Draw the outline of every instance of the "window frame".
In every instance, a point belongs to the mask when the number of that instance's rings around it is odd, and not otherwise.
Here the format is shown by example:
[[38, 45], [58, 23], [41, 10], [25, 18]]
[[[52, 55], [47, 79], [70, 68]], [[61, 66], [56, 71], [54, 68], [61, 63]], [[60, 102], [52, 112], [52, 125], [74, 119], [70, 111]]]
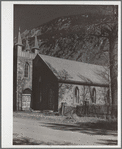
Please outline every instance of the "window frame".
[[26, 62], [24, 66], [24, 78], [29, 78], [29, 74], [30, 66], [28, 62]]
[[92, 103], [96, 103], [96, 89], [94, 87], [92, 90]]
[[106, 93], [107, 103], [110, 104], [110, 90], [108, 89]]
[[76, 103], [79, 103], [79, 89], [76, 85], [75, 89], [75, 93]]

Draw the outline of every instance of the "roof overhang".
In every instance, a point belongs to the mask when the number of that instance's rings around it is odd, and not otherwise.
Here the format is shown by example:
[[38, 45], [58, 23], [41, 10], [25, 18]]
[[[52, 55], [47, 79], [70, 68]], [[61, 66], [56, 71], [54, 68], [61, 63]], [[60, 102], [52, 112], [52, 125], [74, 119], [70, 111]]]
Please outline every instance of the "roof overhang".
[[[102, 66], [96, 65], [79, 62], [73, 61], [74, 60], [69, 60], [58, 58], [53, 57], [39, 54], [36, 56], [39, 56], [53, 73], [56, 77], [57, 78], [59, 83], [73, 84], [78, 85], [94, 86], [103, 87], [109, 87], [108, 79], [106, 77], [107, 72], [105, 70], [107, 70]], [[104, 71], [105, 71], [105, 76], [102, 75]]]
[[89, 82], [91, 83], [87, 82], [82, 82], [71, 80], [64, 80], [58, 79], [58, 83], [63, 83], [70, 84], [81, 85], [92, 86], [105, 87], [109, 87], [109, 85], [107, 84], [93, 83]]

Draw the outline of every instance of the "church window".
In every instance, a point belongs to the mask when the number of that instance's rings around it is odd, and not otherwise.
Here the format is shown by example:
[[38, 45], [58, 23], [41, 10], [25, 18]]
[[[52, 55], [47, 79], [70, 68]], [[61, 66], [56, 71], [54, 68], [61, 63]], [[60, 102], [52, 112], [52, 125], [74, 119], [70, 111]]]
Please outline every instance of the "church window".
[[29, 65], [26, 61], [25, 66], [24, 73], [24, 77], [29, 77]]
[[75, 91], [76, 103], [79, 103], [79, 88], [77, 87], [76, 86]]
[[106, 94], [107, 98], [107, 103], [111, 104], [110, 103], [109, 92], [109, 90], [107, 90], [107, 96]]
[[92, 93], [92, 102], [95, 103], [96, 103], [96, 90], [97, 89], [93, 88]]

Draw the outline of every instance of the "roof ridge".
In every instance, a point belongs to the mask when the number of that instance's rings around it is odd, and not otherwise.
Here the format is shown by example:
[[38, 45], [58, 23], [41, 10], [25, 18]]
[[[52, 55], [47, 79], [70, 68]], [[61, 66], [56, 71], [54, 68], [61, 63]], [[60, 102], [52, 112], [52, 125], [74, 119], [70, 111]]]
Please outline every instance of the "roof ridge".
[[52, 57], [52, 58], [65, 60], [73, 62], [73, 61], [77, 63], [80, 63], [88, 65], [93, 65], [101, 67], [108, 67], [106, 66], [100, 65], [88, 63], [78, 61], [74, 60], [72, 60], [61, 58], [56, 57], [42, 54], [38, 54], [41, 56]]
[[49, 56], [41, 54], [37, 54], [37, 56], [39, 56], [49, 68], [58, 79], [60, 81], [62, 81], [66, 83], [70, 83], [74, 81], [74, 83], [78, 83], [78, 82], [83, 85], [85, 83], [87, 85], [91, 85], [102, 86], [106, 87], [106, 84], [108, 84], [109, 75], [108, 70], [107, 72], [103, 66], [102, 66], [91, 64], [80, 62], [75, 61], [61, 58], [53, 57], [54, 56]]

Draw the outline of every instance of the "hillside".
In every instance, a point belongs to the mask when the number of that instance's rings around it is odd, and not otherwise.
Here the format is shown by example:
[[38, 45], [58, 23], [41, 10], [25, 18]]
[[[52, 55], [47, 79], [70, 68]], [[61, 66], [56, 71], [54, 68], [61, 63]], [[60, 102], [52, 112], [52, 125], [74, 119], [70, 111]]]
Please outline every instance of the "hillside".
[[[108, 52], [102, 53], [101, 50], [104, 41], [104, 39], [100, 39], [97, 43], [95, 37], [91, 37], [86, 40], [84, 40], [87, 30], [91, 27], [93, 23], [98, 23], [102, 20], [105, 19], [109, 19], [109, 15], [104, 18], [104, 14], [103, 16], [98, 14], [96, 15], [88, 14], [86, 15], [82, 14], [78, 14], [80, 15], [68, 16], [60, 17], [53, 20], [49, 22], [34, 28], [31, 30], [26, 30], [21, 34], [22, 36], [23, 43], [25, 46], [25, 40], [27, 36], [28, 36], [30, 47], [33, 47], [34, 43], [34, 37], [36, 33], [37, 35], [40, 49], [39, 53], [52, 56], [68, 59], [80, 61], [90, 63], [101, 65], [104, 65], [108, 63]], [[107, 44], [105, 41], [104, 45], [105, 51], [108, 47]]]

